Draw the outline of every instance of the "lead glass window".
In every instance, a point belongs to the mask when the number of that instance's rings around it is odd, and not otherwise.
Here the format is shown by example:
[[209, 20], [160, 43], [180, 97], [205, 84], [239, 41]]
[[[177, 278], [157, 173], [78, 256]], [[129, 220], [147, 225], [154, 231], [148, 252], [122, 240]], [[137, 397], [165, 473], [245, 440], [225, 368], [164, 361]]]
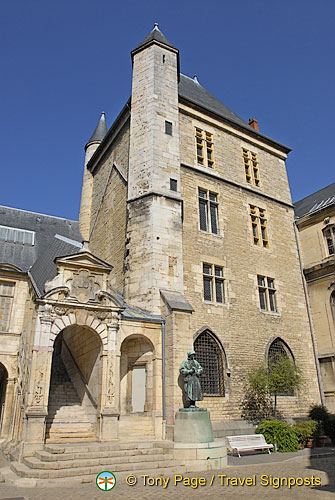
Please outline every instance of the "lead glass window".
[[224, 376], [223, 353], [221, 348], [214, 335], [206, 330], [197, 337], [194, 343], [194, 349], [196, 353], [196, 358], [203, 369], [203, 372], [200, 379], [202, 390], [205, 396], [225, 396], [224, 385]]
[[265, 210], [256, 206], [250, 205], [249, 208], [250, 212], [250, 216], [252, 231], [253, 243], [258, 246], [261, 246], [265, 248], [269, 248], [269, 242], [267, 226], [267, 220]]
[[257, 154], [250, 151], [246, 149], [242, 148], [242, 152], [245, 171], [246, 180], [248, 183], [260, 187], [260, 179], [258, 162], [257, 158]]
[[274, 279], [267, 277], [258, 275], [257, 278], [259, 297], [260, 305], [260, 309], [264, 311], [277, 312], [276, 297], [276, 291], [274, 281]]
[[0, 331], [7, 332], [9, 327], [10, 317], [11, 312], [14, 293], [14, 288], [15, 284], [8, 282], [0, 282]]
[[195, 130], [196, 152], [196, 156], [198, 165], [205, 166], [210, 168], [214, 168], [214, 152], [213, 139], [213, 135], [209, 132], [196, 128]]
[[335, 249], [335, 227], [331, 227], [324, 230], [324, 235], [327, 247], [328, 255], [334, 255]]
[[200, 228], [201, 230], [210, 232], [214, 234], [218, 234], [219, 230], [218, 225], [218, 209], [217, 194], [199, 188], [198, 194], [199, 204], [199, 210]]
[[[273, 341], [269, 349], [268, 354], [268, 369], [271, 370], [271, 365], [275, 365], [279, 358], [283, 356], [290, 359], [294, 363], [293, 357], [288, 348], [285, 344], [281, 339], [277, 338], [277, 339]], [[277, 394], [283, 396], [293, 396], [295, 391], [288, 391]]]
[[207, 301], [220, 303], [224, 303], [224, 287], [223, 272], [223, 268], [219, 266], [214, 266], [210, 264], [203, 264], [203, 282], [204, 300]]

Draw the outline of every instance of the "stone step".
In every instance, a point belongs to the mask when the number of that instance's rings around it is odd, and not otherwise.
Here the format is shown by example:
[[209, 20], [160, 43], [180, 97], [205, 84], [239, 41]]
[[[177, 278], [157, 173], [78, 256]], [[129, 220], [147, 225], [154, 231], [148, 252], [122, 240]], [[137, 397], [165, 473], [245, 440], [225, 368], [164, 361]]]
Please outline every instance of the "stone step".
[[88, 452], [92, 452], [124, 450], [140, 450], [151, 449], [158, 446], [162, 446], [167, 447], [167, 443], [164, 441], [147, 441], [143, 443], [133, 441], [125, 443], [120, 443], [117, 439], [113, 442], [109, 442], [105, 444], [96, 442], [88, 445], [65, 445], [61, 446], [57, 445], [45, 445], [44, 450], [48, 453], [57, 455], [62, 454], [68, 454]]
[[135, 452], [138, 456], [149, 455], [163, 455], [165, 451], [161, 448], [157, 448], [131, 449], [115, 450], [110, 448], [103, 451], [91, 451], [71, 453], [58, 454], [50, 453], [46, 451], [36, 451], [34, 456], [40, 460], [46, 462], [50, 462], [67, 461], [77, 459], [98, 459], [118, 457], [123, 456], [121, 457], [133, 456]]
[[152, 454], [147, 455], [136, 455], [118, 456], [110, 457], [90, 458], [67, 460], [56, 462], [41, 461], [36, 457], [23, 458], [23, 463], [29, 467], [34, 469], [53, 470], [69, 469], [87, 467], [100, 466], [113, 466], [117, 464], [126, 465], [132, 463], [138, 463], [162, 461], [173, 460], [173, 455]]
[[[13, 462], [11, 464], [11, 470], [21, 477], [29, 478], [46, 479], [62, 478], [76, 476], [96, 475], [104, 469], [103, 464], [79, 467], [74, 467], [66, 469], [32, 469], [23, 463]], [[144, 471], [148, 469], [152, 469], [159, 473], [158, 469], [171, 467], [179, 470], [177, 462], [169, 457], [163, 461], [161, 456], [159, 460], [153, 461], [147, 461], [119, 463], [115, 463], [113, 466], [113, 472], [127, 472]]]

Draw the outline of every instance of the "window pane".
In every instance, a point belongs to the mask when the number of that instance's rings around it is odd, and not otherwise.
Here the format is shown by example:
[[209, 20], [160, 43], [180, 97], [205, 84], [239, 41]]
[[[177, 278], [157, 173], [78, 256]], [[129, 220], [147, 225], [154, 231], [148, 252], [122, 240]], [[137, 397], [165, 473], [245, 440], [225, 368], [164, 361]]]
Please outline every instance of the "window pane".
[[267, 278], [268, 283], [268, 287], [270, 288], [274, 288], [274, 281], [273, 279]]
[[210, 278], [204, 277], [204, 299], [210, 301], [212, 300], [212, 278]]
[[265, 278], [260, 276], [258, 276], [258, 284], [259, 286], [263, 286], [264, 288], [265, 284]]
[[266, 294], [265, 289], [263, 289], [259, 288], [260, 306], [260, 307], [262, 310], [266, 310], [267, 309], [266, 304]]
[[208, 227], [207, 216], [207, 203], [201, 200], [199, 200], [199, 204], [200, 224], [200, 229], [206, 231], [207, 231]]
[[211, 203], [210, 206], [211, 225], [211, 229], [212, 233], [217, 234], [218, 234], [217, 211], [218, 213], [217, 207], [218, 206]]
[[277, 308], [276, 310], [275, 294], [275, 291], [271, 290], [269, 290], [269, 297], [270, 309], [272, 312], [276, 312]]
[[206, 274], [211, 275], [212, 273], [212, 269], [211, 265], [205, 264], [203, 264], [203, 273]]
[[206, 199], [207, 199], [207, 192], [203, 190], [199, 189], [199, 197]]
[[223, 281], [219, 280], [215, 280], [216, 296], [216, 302], [223, 303]]
[[220, 277], [224, 276], [223, 275], [223, 271], [221, 267], [215, 266], [215, 276]]

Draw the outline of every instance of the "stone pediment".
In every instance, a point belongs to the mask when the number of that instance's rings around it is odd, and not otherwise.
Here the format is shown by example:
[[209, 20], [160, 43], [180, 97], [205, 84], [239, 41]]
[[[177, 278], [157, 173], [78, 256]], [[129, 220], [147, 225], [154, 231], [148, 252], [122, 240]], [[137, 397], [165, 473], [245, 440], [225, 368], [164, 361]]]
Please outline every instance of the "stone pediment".
[[106, 272], [107, 270], [109, 273], [112, 269], [114, 267], [110, 265], [92, 254], [88, 251], [82, 251], [68, 256], [58, 257], [56, 260], [57, 269], [61, 264], [66, 265], [82, 267], [87, 268], [94, 268], [99, 269]]
[[92, 254], [88, 251], [81, 251], [76, 254], [60, 257], [55, 260], [57, 267], [57, 276], [45, 284], [46, 296], [56, 298], [59, 294], [59, 299], [74, 302], [78, 302], [84, 304], [106, 302], [109, 286], [109, 277], [113, 267]]

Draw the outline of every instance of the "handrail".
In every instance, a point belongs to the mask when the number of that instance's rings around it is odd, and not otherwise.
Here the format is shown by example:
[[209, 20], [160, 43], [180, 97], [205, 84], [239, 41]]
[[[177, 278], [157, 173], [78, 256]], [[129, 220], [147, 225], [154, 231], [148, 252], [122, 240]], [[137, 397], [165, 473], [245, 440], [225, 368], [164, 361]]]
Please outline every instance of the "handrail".
[[84, 376], [70, 350], [64, 338], [63, 337], [63, 342], [65, 345], [67, 349], [74, 364], [78, 371], [84, 385], [89, 398], [94, 407], [97, 408], [98, 406], [98, 404], [96, 400], [90, 390], [86, 380]]

